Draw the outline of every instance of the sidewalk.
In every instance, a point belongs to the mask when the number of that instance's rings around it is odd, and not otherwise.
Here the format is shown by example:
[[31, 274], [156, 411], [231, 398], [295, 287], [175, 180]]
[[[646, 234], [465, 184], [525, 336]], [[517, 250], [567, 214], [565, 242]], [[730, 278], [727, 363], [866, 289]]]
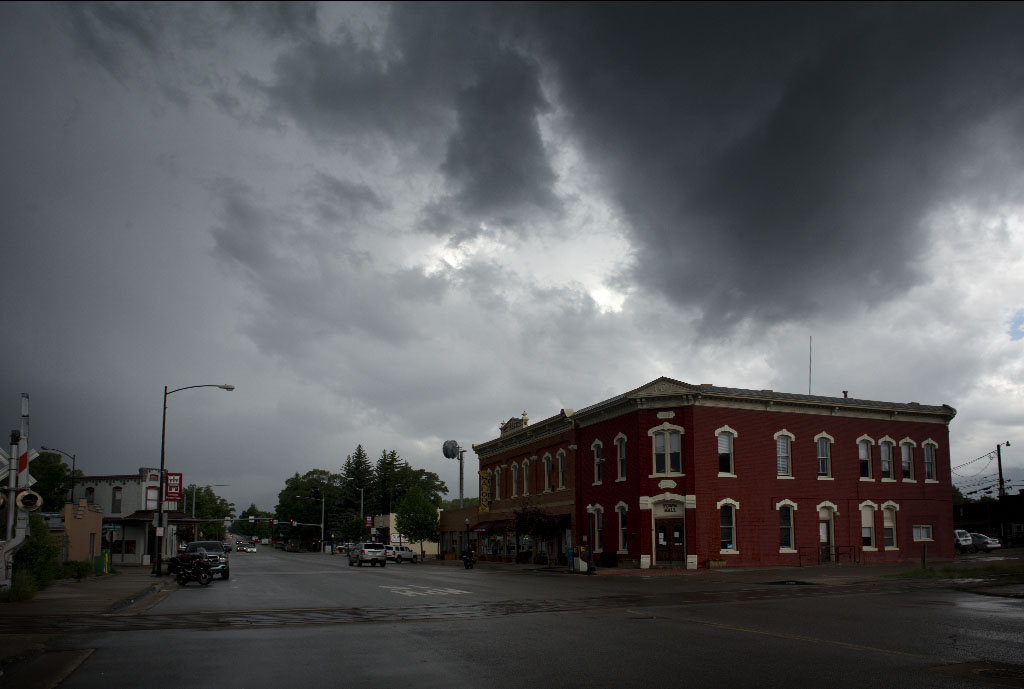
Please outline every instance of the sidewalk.
[[30, 655], [44, 650], [53, 635], [19, 633], [11, 627], [13, 620], [26, 617], [97, 615], [95, 614], [134, 614], [147, 609], [162, 598], [161, 593], [172, 585], [176, 586], [174, 578], [169, 576], [158, 578], [152, 575], [149, 566], [120, 565], [114, 574], [87, 577], [81, 580], [72, 579], [56, 581], [29, 600], [10, 603], [0, 601], [0, 666], [13, 659]]

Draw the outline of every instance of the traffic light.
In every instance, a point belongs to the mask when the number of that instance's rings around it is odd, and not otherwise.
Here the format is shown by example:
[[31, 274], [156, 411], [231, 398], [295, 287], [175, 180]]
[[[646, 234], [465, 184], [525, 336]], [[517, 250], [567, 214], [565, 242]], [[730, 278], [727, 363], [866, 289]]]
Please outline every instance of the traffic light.
[[276, 520], [272, 518], [269, 520], [269, 524], [274, 527]]
[[294, 527], [295, 525], [295, 520], [293, 519], [291, 520], [290, 521], [290, 525]]

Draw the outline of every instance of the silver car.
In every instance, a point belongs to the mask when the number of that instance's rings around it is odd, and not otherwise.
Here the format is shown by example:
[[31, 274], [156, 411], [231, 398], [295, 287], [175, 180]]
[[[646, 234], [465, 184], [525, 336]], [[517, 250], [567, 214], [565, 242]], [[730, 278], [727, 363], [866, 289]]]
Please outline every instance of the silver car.
[[382, 568], [386, 566], [387, 558], [384, 543], [379, 543], [366, 542], [362, 543], [357, 543], [348, 550], [349, 566], [353, 566], [357, 564], [361, 567], [364, 562], [370, 562], [372, 566], [377, 566], [378, 562]]
[[419, 560], [416, 553], [406, 546], [396, 546], [388, 545], [386, 548], [386, 555], [387, 559], [393, 561], [397, 564], [404, 562], [411, 562], [415, 563]]

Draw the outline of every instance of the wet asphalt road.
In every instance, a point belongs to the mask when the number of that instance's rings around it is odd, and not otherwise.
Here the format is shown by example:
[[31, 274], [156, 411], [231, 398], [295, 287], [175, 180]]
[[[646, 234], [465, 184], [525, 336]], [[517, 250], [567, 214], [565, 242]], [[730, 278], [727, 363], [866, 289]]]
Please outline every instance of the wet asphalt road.
[[232, 579], [175, 590], [141, 615], [59, 622], [71, 626], [53, 647], [81, 659], [60, 687], [181, 687], [184, 681], [232, 687], [420, 686], [561, 687], [679, 686], [699, 682], [707, 686], [951, 687], [1024, 685], [1024, 600], [976, 596], [935, 581], [924, 585], [898, 581], [830, 586], [777, 585], [766, 582], [725, 583], [685, 577], [654, 579], [574, 576], [558, 573], [512, 573], [434, 565], [389, 565], [385, 568], [349, 567], [344, 557], [266, 551], [232, 555]]

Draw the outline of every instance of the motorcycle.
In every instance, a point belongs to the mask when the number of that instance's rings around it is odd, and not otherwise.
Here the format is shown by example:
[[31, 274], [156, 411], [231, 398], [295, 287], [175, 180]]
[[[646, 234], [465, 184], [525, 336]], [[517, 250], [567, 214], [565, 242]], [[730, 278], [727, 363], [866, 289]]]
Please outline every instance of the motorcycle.
[[462, 558], [464, 565], [465, 569], [472, 569], [476, 562], [476, 557], [474, 551], [467, 551], [463, 553]]
[[213, 578], [210, 565], [205, 560], [202, 555], [198, 555], [186, 553], [179, 556], [176, 577], [177, 583], [181, 586], [186, 586], [189, 581], [197, 581], [201, 586], [205, 586], [209, 585]]

